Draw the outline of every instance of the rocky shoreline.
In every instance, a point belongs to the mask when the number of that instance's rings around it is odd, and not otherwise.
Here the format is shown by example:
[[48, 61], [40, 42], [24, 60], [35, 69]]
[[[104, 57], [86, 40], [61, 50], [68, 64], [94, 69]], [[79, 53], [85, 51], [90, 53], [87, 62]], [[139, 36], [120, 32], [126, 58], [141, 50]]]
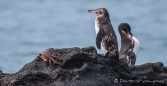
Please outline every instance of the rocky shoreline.
[[21, 69], [17, 72], [12, 74], [7, 74], [0, 71], [0, 86], [167, 86], [167, 66], [164, 66], [162, 62], [151, 63], [147, 63], [140, 65], [132, 66], [130, 67], [124, 63], [121, 62], [114, 59], [106, 58], [105, 59], [103, 55], [97, 53], [96, 49], [92, 46], [88, 47], [79, 49], [78, 47], [71, 48], [55, 49], [53, 49], [51, 53], [53, 54], [58, 52], [62, 52], [62, 56], [56, 60], [65, 63], [62, 65], [54, 65], [54, 67], [48, 66], [46, 66], [44, 62], [38, 56], [31, 62], [27, 64]]

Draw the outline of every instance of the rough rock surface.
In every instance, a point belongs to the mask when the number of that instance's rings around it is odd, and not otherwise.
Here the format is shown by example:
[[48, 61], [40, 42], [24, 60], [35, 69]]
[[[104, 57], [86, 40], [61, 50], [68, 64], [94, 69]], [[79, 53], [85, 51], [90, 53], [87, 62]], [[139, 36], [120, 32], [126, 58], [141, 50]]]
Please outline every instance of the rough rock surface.
[[164, 67], [163, 63], [159, 62], [155, 63], [147, 63], [145, 64], [128, 67], [125, 63], [118, 61], [114, 59], [106, 58], [105, 59], [103, 55], [97, 53], [95, 48], [91, 46], [92, 47], [83, 48], [81, 49], [76, 47], [74, 48], [52, 49], [52, 54], [59, 52], [63, 53], [61, 57], [57, 59], [57, 61], [64, 62], [64, 65], [55, 65], [54, 67], [50, 66], [46, 66], [43, 62], [38, 56], [31, 62], [27, 64], [21, 69], [17, 72], [13, 74], [6, 74], [1, 71], [0, 72], [0, 86], [167, 86], [167, 67]]

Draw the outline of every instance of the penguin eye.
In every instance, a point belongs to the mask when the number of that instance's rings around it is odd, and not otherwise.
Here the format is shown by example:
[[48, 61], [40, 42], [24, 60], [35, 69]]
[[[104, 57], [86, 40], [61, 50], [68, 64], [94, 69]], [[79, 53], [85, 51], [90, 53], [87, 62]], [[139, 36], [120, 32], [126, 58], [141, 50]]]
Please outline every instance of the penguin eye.
[[128, 33], [128, 29], [125, 27], [123, 27], [122, 30], [126, 33]]
[[99, 10], [99, 14], [102, 14], [104, 12], [100, 11]]

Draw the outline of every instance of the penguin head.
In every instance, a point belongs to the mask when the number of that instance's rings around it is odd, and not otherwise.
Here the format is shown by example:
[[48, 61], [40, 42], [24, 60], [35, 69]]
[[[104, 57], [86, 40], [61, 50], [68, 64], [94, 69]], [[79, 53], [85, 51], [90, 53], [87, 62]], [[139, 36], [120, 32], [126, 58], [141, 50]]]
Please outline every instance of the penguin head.
[[131, 28], [129, 24], [127, 23], [121, 23], [118, 28], [118, 30], [120, 34], [121, 35], [125, 37], [125, 36], [128, 37], [128, 35], [133, 36], [131, 32]]
[[109, 18], [109, 14], [106, 8], [99, 8], [95, 10], [88, 10], [88, 12], [90, 12], [95, 13], [98, 18], [102, 17], [106, 17]]

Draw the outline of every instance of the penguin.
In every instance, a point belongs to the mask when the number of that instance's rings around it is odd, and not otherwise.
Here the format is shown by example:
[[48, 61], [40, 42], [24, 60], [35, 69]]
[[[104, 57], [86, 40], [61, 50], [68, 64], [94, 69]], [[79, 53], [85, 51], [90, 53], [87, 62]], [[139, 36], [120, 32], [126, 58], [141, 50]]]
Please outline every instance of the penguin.
[[121, 42], [121, 46], [119, 54], [120, 58], [119, 56], [119, 60], [126, 63], [130, 66], [131, 66], [135, 65], [136, 59], [138, 55], [140, 44], [137, 38], [133, 36], [131, 32], [131, 28], [129, 24], [127, 23], [121, 23], [118, 28], [119, 34], [120, 32]]
[[88, 12], [94, 13], [96, 14], [95, 23], [96, 40], [96, 45], [98, 49], [102, 49], [106, 54], [105, 53], [105, 57], [109, 56], [114, 57], [118, 60], [119, 60], [119, 53], [118, 46], [117, 37], [114, 30], [110, 20], [109, 14], [106, 8], [99, 8], [95, 10], [88, 10]]

